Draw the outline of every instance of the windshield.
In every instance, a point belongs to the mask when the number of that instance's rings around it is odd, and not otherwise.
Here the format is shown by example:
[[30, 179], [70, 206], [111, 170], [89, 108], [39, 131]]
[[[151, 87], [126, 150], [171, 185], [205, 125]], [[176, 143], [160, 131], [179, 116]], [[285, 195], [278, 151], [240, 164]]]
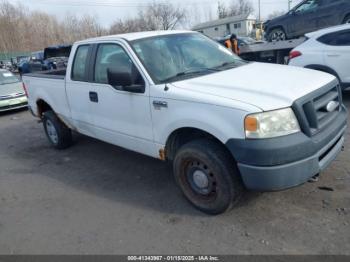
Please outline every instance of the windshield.
[[19, 82], [19, 79], [14, 75], [10, 72], [5, 71], [1, 71], [3, 72], [0, 72], [0, 85], [2, 85], [14, 83]]
[[168, 35], [136, 40], [132, 42], [132, 46], [148, 72], [156, 84], [176, 81], [184, 79], [212, 73], [218, 71], [225, 70], [242, 65], [246, 63], [227, 49], [221, 45], [200, 34], [194, 33], [187, 33], [183, 34]]

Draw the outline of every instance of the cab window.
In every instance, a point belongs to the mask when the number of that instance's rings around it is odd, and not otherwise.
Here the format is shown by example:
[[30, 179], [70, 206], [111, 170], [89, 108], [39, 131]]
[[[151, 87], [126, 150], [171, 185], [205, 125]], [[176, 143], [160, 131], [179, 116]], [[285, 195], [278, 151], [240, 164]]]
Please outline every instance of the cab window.
[[79, 46], [76, 52], [73, 65], [71, 78], [75, 81], [87, 81], [86, 76], [86, 71], [87, 61], [89, 49], [89, 45], [82, 45], [84, 46]]
[[134, 84], [142, 84], [143, 80], [140, 74], [134, 65], [132, 61], [128, 55], [122, 47], [116, 44], [100, 44], [97, 51], [95, 67], [94, 74], [94, 82], [104, 84], [108, 84], [107, 70], [118, 72], [128, 73], [132, 76], [134, 80]]

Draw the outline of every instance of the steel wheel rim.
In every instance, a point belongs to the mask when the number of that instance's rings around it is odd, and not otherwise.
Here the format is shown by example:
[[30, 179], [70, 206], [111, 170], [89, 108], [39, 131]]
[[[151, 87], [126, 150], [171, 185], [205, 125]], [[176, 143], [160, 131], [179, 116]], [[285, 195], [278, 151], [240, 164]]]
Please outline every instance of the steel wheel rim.
[[53, 124], [50, 120], [46, 120], [46, 128], [48, 136], [52, 143], [57, 144], [58, 142], [58, 136], [57, 131]]
[[211, 170], [204, 164], [199, 161], [195, 160], [188, 161], [186, 176], [186, 181], [190, 188], [196, 195], [206, 199], [212, 199], [216, 197], [217, 193], [217, 182], [215, 176]]

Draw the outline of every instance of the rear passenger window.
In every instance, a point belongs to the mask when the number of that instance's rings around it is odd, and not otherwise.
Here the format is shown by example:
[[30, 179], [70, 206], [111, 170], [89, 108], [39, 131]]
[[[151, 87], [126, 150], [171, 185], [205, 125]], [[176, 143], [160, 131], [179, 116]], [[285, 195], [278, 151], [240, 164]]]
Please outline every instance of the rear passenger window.
[[83, 46], [79, 46], [76, 52], [73, 65], [71, 78], [75, 81], [87, 81], [85, 73], [86, 72], [87, 60], [89, 48], [89, 45], [85, 45]]
[[328, 34], [323, 36], [318, 39], [318, 41], [327, 45], [338, 46], [350, 46], [350, 31], [340, 31], [342, 32], [337, 32]]

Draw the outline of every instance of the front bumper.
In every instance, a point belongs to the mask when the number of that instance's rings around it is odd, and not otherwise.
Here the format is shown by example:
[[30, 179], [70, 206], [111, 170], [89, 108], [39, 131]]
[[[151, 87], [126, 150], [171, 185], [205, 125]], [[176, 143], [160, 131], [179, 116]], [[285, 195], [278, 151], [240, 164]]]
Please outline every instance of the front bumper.
[[3, 100], [0, 100], [0, 112], [23, 108], [28, 106], [28, 101], [26, 96], [22, 96], [24, 97], [20, 97]]
[[312, 177], [319, 173], [328, 167], [341, 151], [344, 143], [344, 135], [346, 128], [347, 113], [344, 107], [334, 123], [317, 135], [313, 137], [309, 137], [302, 133], [295, 134], [283, 137], [259, 140], [228, 140], [227, 145], [237, 162], [241, 175], [243, 181], [247, 189], [262, 191], [272, 191], [281, 190], [297, 186], [306, 182]]

